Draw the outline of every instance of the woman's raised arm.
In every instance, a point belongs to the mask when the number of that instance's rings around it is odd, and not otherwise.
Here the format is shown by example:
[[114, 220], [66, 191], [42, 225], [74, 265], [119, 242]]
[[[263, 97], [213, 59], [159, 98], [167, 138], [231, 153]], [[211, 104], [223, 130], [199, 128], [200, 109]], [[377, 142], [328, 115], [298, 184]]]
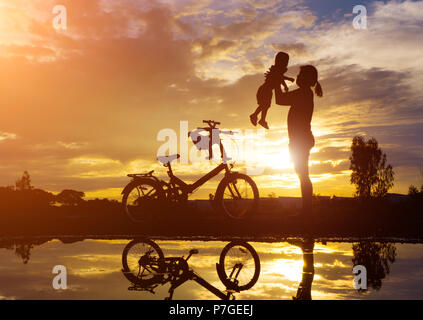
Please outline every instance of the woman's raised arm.
[[295, 91], [291, 91], [286, 93], [283, 93], [280, 86], [278, 86], [274, 89], [275, 91], [275, 96], [276, 104], [281, 105], [291, 106], [293, 103], [294, 99]]

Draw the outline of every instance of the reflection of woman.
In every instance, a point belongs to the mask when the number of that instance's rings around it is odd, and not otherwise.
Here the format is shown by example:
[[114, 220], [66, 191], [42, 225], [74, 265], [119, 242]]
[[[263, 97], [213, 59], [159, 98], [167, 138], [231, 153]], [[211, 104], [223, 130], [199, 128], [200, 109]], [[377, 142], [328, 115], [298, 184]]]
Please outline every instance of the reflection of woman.
[[314, 277], [314, 256], [313, 252], [314, 248], [314, 239], [308, 239], [303, 242], [300, 246], [302, 250], [303, 254], [303, 266], [302, 279], [297, 291], [296, 297], [293, 297], [294, 300], [312, 300], [311, 294], [311, 290], [312, 284]]
[[318, 74], [317, 69], [312, 65], [302, 66], [297, 77], [296, 82], [299, 88], [291, 92], [283, 93], [280, 87], [275, 88], [275, 96], [277, 104], [291, 106], [288, 116], [288, 124], [289, 146], [292, 162], [293, 160], [296, 172], [300, 180], [303, 203], [301, 215], [309, 217], [311, 220], [312, 198], [313, 189], [311, 181], [309, 177], [308, 163], [310, 151], [315, 144], [314, 137], [311, 130], [311, 122], [314, 106], [314, 95], [311, 87], [315, 87], [315, 92], [320, 98], [322, 95], [322, 89], [318, 81]]

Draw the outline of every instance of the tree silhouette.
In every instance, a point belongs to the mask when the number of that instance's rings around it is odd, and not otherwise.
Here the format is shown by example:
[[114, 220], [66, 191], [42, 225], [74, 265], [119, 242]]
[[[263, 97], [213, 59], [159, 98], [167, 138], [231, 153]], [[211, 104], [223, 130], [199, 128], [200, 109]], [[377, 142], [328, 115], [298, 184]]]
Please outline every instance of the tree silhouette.
[[48, 205], [50, 205], [54, 203], [56, 199], [53, 193], [41, 189], [35, 188], [34, 188], [26, 195], [24, 199], [25, 199], [31, 203], [31, 204], [43, 206]]
[[0, 240], [0, 248], [4, 248], [7, 250], [13, 250], [17, 256], [22, 259], [23, 264], [27, 264], [29, 261], [31, 256], [31, 252], [34, 247], [41, 245], [53, 239], [51, 238], [46, 238], [28, 239], [22, 240], [24, 239], [9, 239], [5, 238]]
[[352, 260], [353, 265], [363, 265], [366, 267], [367, 275], [367, 285], [376, 290], [380, 289], [382, 285], [382, 281], [390, 271], [390, 264], [394, 263], [397, 255], [395, 244], [389, 243], [382, 243], [366, 242], [355, 243], [352, 247], [354, 256]]
[[408, 195], [411, 196], [417, 196], [415, 195], [419, 194], [419, 191], [416, 186], [412, 185], [409, 186]]
[[350, 170], [352, 170], [351, 179], [351, 183], [356, 185], [356, 196], [363, 198], [379, 197], [378, 198], [385, 196], [388, 191], [394, 184], [394, 172], [392, 166], [387, 164], [386, 154], [379, 148], [378, 143], [373, 137], [367, 141], [361, 136], [356, 136], [353, 140], [351, 147], [352, 154], [349, 158], [351, 162], [350, 166]]
[[420, 188], [420, 190], [415, 186], [413, 185], [411, 185], [409, 186], [408, 195], [411, 201], [410, 202], [411, 205], [416, 207], [415, 208], [411, 210], [418, 212], [419, 212], [421, 207], [421, 203], [423, 200], [423, 184]]
[[26, 171], [25, 170], [21, 178], [21, 179], [16, 180], [15, 184], [16, 188], [16, 190], [22, 191], [26, 190], [30, 190], [34, 188], [33, 187], [31, 184], [31, 179], [29, 173]]
[[30, 258], [31, 252], [31, 251], [33, 248], [34, 247], [33, 244], [19, 244], [21, 245], [16, 245], [15, 250], [15, 254], [20, 257], [21, 257], [24, 264], [27, 264]]
[[423, 184], [420, 188], [420, 192], [419, 190], [416, 186], [412, 185], [409, 186], [408, 195], [412, 197], [413, 197], [421, 195], [423, 195]]
[[66, 189], [62, 191], [56, 196], [56, 201], [64, 205], [76, 206], [84, 202], [83, 198], [85, 197], [85, 193], [84, 192], [68, 189]]

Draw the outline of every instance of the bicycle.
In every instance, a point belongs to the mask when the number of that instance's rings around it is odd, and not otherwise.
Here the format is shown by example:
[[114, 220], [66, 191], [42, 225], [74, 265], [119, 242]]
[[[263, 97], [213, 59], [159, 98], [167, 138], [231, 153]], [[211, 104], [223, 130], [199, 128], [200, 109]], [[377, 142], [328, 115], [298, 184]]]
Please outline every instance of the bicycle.
[[[198, 188], [221, 172], [225, 170], [224, 178], [220, 181], [213, 199], [215, 208], [221, 213], [226, 216], [233, 219], [242, 219], [247, 218], [257, 211], [259, 203], [259, 193], [256, 185], [252, 178], [247, 175], [232, 171], [234, 164], [228, 164], [225, 150], [221, 140], [219, 138], [219, 145], [221, 153], [221, 162], [218, 166], [196, 181], [191, 184], [186, 183], [179, 178], [175, 176], [172, 170], [171, 162], [179, 158], [179, 154], [158, 157], [158, 160], [168, 169], [167, 174], [169, 178], [169, 182], [163, 181], [153, 175], [154, 170], [147, 173], [133, 174], [126, 175], [132, 179], [125, 187], [122, 192], [122, 202], [124, 211], [130, 220], [135, 223], [140, 223], [144, 222], [149, 218], [163, 210], [168, 209], [167, 205], [177, 204], [186, 204], [189, 196]], [[209, 127], [197, 128], [197, 130], [205, 130], [208, 134], [208, 139], [209, 159], [213, 159], [212, 149], [213, 143], [212, 135], [216, 133], [223, 133], [217, 127], [221, 123], [211, 120], [203, 120], [203, 123], [207, 123]], [[196, 144], [200, 142], [200, 137], [193, 142]], [[230, 131], [225, 133], [233, 133]]]
[[222, 291], [209, 283], [189, 268], [188, 261], [192, 255], [197, 254], [198, 250], [194, 249], [190, 250], [187, 258], [181, 257], [165, 257], [160, 247], [153, 241], [146, 239], [135, 239], [126, 245], [122, 254], [123, 275], [133, 284], [127, 289], [133, 291], [147, 291], [154, 294], [154, 290], [157, 286], [170, 283], [169, 296], [165, 300], [171, 300], [175, 289], [187, 281], [192, 280], [196, 282], [211, 292], [219, 298], [223, 300], [231, 300], [235, 299], [234, 294], [252, 288], [258, 280], [260, 272], [260, 261], [257, 253], [251, 245], [242, 241], [235, 241], [231, 242], [225, 246], [220, 255], [219, 262], [215, 264], [219, 278], [225, 286], [227, 290]]

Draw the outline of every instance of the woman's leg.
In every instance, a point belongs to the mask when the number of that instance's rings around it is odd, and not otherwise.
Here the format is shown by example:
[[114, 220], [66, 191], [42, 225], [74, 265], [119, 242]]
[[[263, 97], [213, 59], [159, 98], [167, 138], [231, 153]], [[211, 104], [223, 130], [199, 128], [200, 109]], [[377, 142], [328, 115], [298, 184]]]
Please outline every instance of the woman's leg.
[[290, 154], [294, 154], [294, 161], [295, 169], [300, 181], [302, 197], [302, 215], [306, 216], [311, 218], [312, 214], [312, 200], [313, 190], [312, 183], [309, 176], [308, 160], [309, 160], [309, 150], [292, 150]]
[[[309, 177], [308, 168], [308, 163], [307, 164], [307, 168], [298, 173], [299, 178], [300, 180], [302, 196], [302, 204], [303, 202], [302, 209], [302, 214], [306, 216], [311, 217], [312, 213], [312, 200], [313, 190], [312, 183]], [[308, 158], [307, 161], [308, 162]]]

